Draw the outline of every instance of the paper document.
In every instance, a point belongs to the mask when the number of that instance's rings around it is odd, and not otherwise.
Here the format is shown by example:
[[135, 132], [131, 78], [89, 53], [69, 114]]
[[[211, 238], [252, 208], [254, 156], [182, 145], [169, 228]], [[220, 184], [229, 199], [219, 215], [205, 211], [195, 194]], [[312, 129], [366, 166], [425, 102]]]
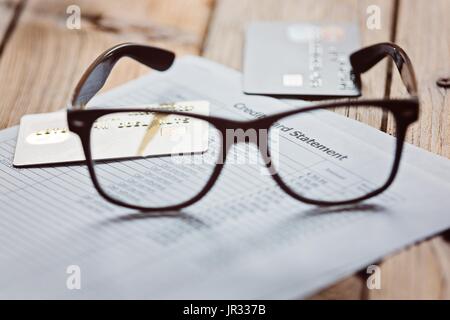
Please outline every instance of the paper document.
[[[181, 211], [157, 216], [112, 205], [98, 195], [84, 165], [50, 166], [35, 168], [12, 168], [12, 162], [18, 128], [10, 128], [0, 133], [0, 298], [181, 298], [192, 299], [303, 298], [413, 242], [444, 230], [450, 226], [450, 161], [412, 146], [406, 145], [399, 173], [392, 186], [382, 195], [352, 207], [321, 208], [305, 204], [293, 199], [278, 188], [270, 176], [262, 174], [261, 168], [250, 165], [227, 163], [214, 187], [201, 201]], [[177, 61], [168, 72], [150, 74], [94, 99], [91, 105], [134, 105], [156, 102], [206, 100], [210, 102], [210, 115], [246, 120], [294, 107], [279, 100], [257, 96], [247, 96], [241, 93], [241, 77], [238, 72], [197, 57], [185, 57]], [[316, 158], [326, 159], [311, 164], [311, 170], [319, 170], [336, 163], [351, 160], [354, 153], [371, 154], [382, 157], [387, 151], [383, 149], [393, 138], [361, 123], [324, 110], [308, 118], [311, 128], [321, 128], [314, 137], [316, 145], [325, 145], [335, 153], [324, 154], [318, 147], [304, 145], [293, 136], [281, 138], [289, 147], [290, 166], [295, 167]], [[349, 172], [348, 168], [340, 172], [341, 178], [354, 184], [364, 184], [373, 174], [373, 168], [359, 168]], [[136, 179], [140, 179], [139, 170], [151, 164], [140, 158], [134, 166], [124, 166]], [[183, 182], [177, 184], [173, 192], [182, 192], [193, 186], [194, 181], [188, 175]], [[171, 162], [166, 158], [159, 158], [163, 174], [171, 172]], [[70, 287], [71, 275], [79, 271], [80, 289]], [[339, 144], [340, 139], [351, 141], [344, 155]], [[229, 151], [234, 155], [241, 153], [245, 145], [239, 144]], [[326, 182], [333, 187], [336, 175]]]

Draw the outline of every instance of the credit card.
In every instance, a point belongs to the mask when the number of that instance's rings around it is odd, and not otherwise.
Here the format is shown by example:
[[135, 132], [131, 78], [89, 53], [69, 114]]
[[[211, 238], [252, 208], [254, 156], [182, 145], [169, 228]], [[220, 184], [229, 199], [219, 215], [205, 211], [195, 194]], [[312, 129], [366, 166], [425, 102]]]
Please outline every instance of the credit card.
[[360, 96], [360, 90], [354, 82], [349, 58], [350, 54], [360, 48], [359, 30], [356, 24], [343, 23], [337, 24], [321, 24], [274, 22], [259, 22], [250, 24], [247, 30], [245, 42], [243, 92], [250, 94], [318, 96]]
[[[125, 112], [109, 114], [96, 120], [91, 130], [91, 152], [94, 160], [107, 160], [125, 158], [139, 158], [151, 156], [164, 156], [178, 154], [202, 153], [208, 150], [209, 127], [208, 122], [192, 117], [146, 111], [147, 112]], [[84, 161], [85, 157], [79, 137], [68, 130], [67, 114], [64, 110], [50, 113], [25, 115], [21, 119], [13, 163], [15, 167], [75, 162]], [[167, 104], [154, 104], [142, 106], [134, 106], [125, 108], [159, 109], [180, 111], [186, 113], [209, 115], [209, 101], [186, 101]]]

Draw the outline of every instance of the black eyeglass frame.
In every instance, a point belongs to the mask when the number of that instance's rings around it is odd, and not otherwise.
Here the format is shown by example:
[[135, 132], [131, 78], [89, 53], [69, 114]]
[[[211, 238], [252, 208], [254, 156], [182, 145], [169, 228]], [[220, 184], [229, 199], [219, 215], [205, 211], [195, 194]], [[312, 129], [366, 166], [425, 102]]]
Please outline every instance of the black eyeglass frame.
[[[69, 129], [80, 137], [90, 176], [96, 189], [106, 200], [117, 205], [137, 210], [152, 211], [166, 211], [179, 210], [193, 204], [205, 196], [214, 184], [222, 171], [228, 151], [231, 144], [222, 142], [222, 161], [216, 163], [213, 172], [203, 188], [193, 197], [179, 204], [162, 207], [146, 207], [130, 204], [114, 198], [104, 191], [97, 178], [91, 153], [91, 129], [94, 123], [98, 118], [112, 113], [129, 112], [153, 112], [186, 116], [206, 121], [214, 126], [225, 138], [227, 130], [241, 129], [245, 131], [250, 129], [259, 130], [267, 130], [280, 119], [292, 115], [320, 109], [328, 109], [338, 107], [379, 107], [392, 113], [396, 124], [396, 145], [395, 156], [391, 171], [385, 183], [380, 187], [362, 196], [352, 199], [341, 201], [326, 201], [309, 199], [293, 191], [281, 178], [271, 164], [269, 148], [265, 148], [269, 153], [261, 152], [267, 167], [271, 172], [272, 176], [281, 189], [292, 197], [305, 203], [322, 206], [353, 204], [371, 198], [385, 191], [393, 182], [397, 174], [401, 158], [406, 133], [409, 125], [418, 119], [419, 111], [419, 100], [417, 96], [417, 87], [413, 68], [408, 56], [400, 47], [391, 43], [382, 43], [361, 49], [351, 55], [350, 60], [355, 77], [356, 84], [360, 86], [360, 75], [368, 70], [386, 56], [392, 57], [399, 71], [410, 97], [403, 99], [388, 99], [358, 100], [328, 103], [315, 105], [297, 110], [291, 110], [271, 115], [251, 121], [238, 121], [212, 116], [207, 116], [163, 109], [133, 109], [127, 108], [85, 109], [86, 104], [101, 88], [104, 84], [115, 63], [124, 56], [130, 57], [154, 69], [162, 71], [166, 70], [172, 65], [175, 55], [167, 50], [152, 47], [125, 43], [112, 48], [103, 53], [87, 70], [78, 84], [72, 99], [71, 107], [67, 111]], [[258, 137], [257, 143], [258, 150], [262, 142], [268, 146], [268, 140], [262, 141]]]

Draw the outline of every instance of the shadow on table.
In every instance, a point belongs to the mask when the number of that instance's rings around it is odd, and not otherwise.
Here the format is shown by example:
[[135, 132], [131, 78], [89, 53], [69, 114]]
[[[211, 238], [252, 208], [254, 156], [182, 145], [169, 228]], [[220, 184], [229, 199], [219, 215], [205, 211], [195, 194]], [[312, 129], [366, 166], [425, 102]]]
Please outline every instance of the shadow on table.
[[[168, 218], [179, 219], [188, 222], [194, 222], [201, 225], [206, 225], [202, 220], [189, 213], [180, 210], [178, 211], [166, 211], [156, 212], [152, 211], [148, 212], [144, 211], [138, 211], [122, 215], [105, 221], [104, 224], [115, 224], [149, 219], [162, 218]], [[299, 212], [302, 213], [294, 217], [302, 218], [330, 214], [355, 212], [381, 212], [385, 209], [383, 206], [371, 204], [353, 204], [355, 205], [324, 207], [316, 207], [305, 211]]]
[[[137, 211], [106, 219], [99, 223], [101, 228], [113, 228], [119, 226], [125, 227], [130, 224], [146, 221], [151, 221], [158, 218], [174, 220], [177, 225], [175, 227], [170, 224], [159, 227], [152, 234], [153, 238], [165, 245], [175, 244], [179, 241], [187, 234], [194, 232], [198, 232], [206, 239], [216, 239], [215, 234], [217, 230], [212, 227], [226, 223], [231, 219], [236, 218], [236, 215], [223, 213], [222, 217], [213, 221], [182, 210], [183, 211], [153, 212]], [[357, 205], [326, 207], [315, 207], [305, 210], [300, 210], [295, 214], [289, 215], [268, 225], [263, 240], [258, 240], [261, 246], [272, 245], [273, 239], [281, 234], [285, 240], [313, 231], [317, 231], [317, 226], [327, 225], [325, 217], [329, 215], [348, 215], [353, 213], [364, 214], [377, 214], [384, 211], [384, 207], [370, 204], [355, 204]], [[247, 236], [250, 242], [255, 240], [251, 234]], [[310, 230], [311, 222], [316, 226]]]
[[152, 212], [140, 211], [136, 211], [138, 212], [129, 213], [110, 219], [106, 220], [103, 224], [117, 224], [142, 220], [160, 218], [169, 218], [178, 219], [182, 221], [190, 222], [194, 222], [201, 225], [206, 225], [202, 220], [192, 215], [182, 211], [164, 211], [158, 212], [150, 211]]
[[361, 203], [363, 204], [357, 204], [342, 206], [338, 206], [316, 207], [306, 211], [305, 214], [307, 216], [321, 215], [328, 214], [342, 213], [355, 212], [373, 212], [373, 213], [385, 211], [385, 207], [379, 205], [373, 204], [367, 204]]

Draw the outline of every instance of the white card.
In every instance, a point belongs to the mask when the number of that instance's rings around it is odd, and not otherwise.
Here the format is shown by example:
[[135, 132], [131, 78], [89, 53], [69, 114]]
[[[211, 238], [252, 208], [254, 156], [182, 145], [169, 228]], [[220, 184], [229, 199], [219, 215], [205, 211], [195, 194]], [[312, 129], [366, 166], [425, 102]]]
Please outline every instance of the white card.
[[[98, 119], [91, 130], [91, 152], [94, 160], [101, 160], [155, 156], [164, 156], [177, 154], [204, 153], [208, 147], [209, 126], [207, 122], [196, 118], [171, 114], [167, 115], [162, 113], [146, 112], [139, 113], [133, 112], [123, 112], [104, 116]], [[84, 161], [85, 157], [79, 137], [68, 130], [66, 110], [56, 112], [26, 115], [21, 118], [20, 126], [13, 164], [15, 167], [73, 162]], [[169, 107], [181, 112], [205, 115], [209, 115], [209, 101], [186, 101], [161, 105], [157, 104], [127, 107], [125, 108], [163, 108]]]

